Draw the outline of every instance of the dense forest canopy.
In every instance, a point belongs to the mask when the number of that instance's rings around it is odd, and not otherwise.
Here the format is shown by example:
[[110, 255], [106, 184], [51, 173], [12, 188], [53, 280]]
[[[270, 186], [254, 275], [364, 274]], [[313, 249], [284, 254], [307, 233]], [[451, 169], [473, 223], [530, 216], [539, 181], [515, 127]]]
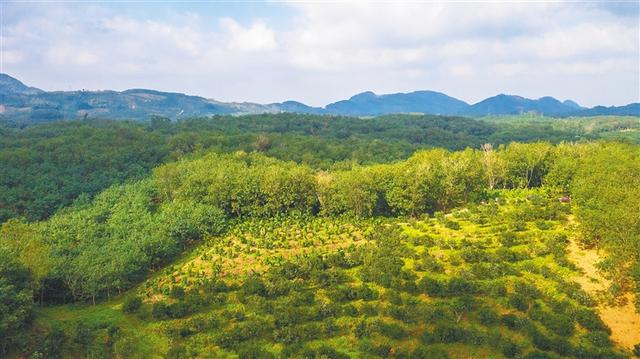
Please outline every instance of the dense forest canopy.
[[280, 114], [236, 117], [222, 116], [188, 119], [177, 123], [156, 117], [145, 123], [103, 120], [57, 122], [19, 129], [0, 125], [0, 223], [14, 217], [24, 217], [30, 220], [45, 219], [83, 194], [91, 197], [112, 184], [143, 178], [154, 166], [197, 152], [258, 151], [279, 159], [304, 163], [314, 168], [350, 167], [351, 163], [365, 164], [382, 163], [406, 159], [416, 150], [437, 147], [458, 151], [467, 147], [478, 149], [487, 142], [496, 146], [514, 141], [527, 142], [543, 140], [553, 142], [622, 137], [639, 142], [640, 118], [609, 117], [586, 119], [553, 119], [524, 116], [501, 119], [474, 120], [460, 117], [393, 115], [370, 118], [360, 118]]

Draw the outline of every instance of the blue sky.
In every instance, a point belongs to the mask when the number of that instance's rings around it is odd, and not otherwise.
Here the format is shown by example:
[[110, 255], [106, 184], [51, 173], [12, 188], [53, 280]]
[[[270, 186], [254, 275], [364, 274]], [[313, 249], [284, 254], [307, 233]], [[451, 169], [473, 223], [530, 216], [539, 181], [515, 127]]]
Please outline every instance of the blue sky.
[[618, 2], [550, 2], [546, 1], [472, 2], [243, 2], [152, 2], [6, 1], [1, 4], [1, 45], [0, 70], [18, 78], [27, 84], [48, 90], [149, 88], [194, 94], [223, 101], [277, 102], [292, 99], [315, 105], [323, 105], [369, 89], [377, 93], [407, 92], [417, 90], [441, 91], [472, 103], [499, 93], [516, 94], [533, 98], [549, 95], [562, 99], [571, 98], [584, 105], [618, 105], [640, 101], [640, 14], [637, 0]]

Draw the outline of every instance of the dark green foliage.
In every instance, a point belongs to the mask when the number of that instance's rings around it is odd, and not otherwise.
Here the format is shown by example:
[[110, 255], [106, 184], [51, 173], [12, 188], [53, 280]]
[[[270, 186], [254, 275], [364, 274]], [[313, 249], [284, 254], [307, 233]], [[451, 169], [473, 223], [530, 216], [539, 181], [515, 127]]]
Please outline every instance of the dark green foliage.
[[170, 294], [171, 297], [176, 299], [180, 299], [184, 298], [185, 292], [183, 288], [179, 286], [176, 286], [172, 287]]
[[64, 331], [58, 327], [54, 327], [47, 334], [39, 348], [36, 352], [41, 355], [45, 358], [57, 359], [63, 357], [62, 354], [63, 346], [67, 338]]
[[438, 347], [428, 346], [418, 346], [410, 355], [410, 359], [449, 359], [450, 357], [447, 352], [443, 349]]
[[123, 311], [126, 313], [134, 313], [138, 311], [142, 305], [142, 300], [140, 297], [134, 296], [135, 297], [131, 297], [127, 298], [123, 304]]
[[425, 276], [418, 283], [418, 288], [423, 292], [431, 296], [457, 296], [476, 293], [478, 289], [477, 285], [471, 281], [460, 277], [453, 277], [445, 281], [443, 281]]
[[459, 277], [453, 277], [448, 280], [447, 285], [447, 291], [448, 295], [453, 296], [468, 294], [474, 294], [477, 290], [477, 286], [472, 282], [466, 279]]
[[595, 347], [602, 348], [611, 347], [612, 343], [609, 337], [609, 333], [601, 331], [592, 331], [585, 334], [584, 338], [591, 344]]
[[162, 163], [168, 153], [164, 140], [159, 135], [145, 131], [143, 125], [112, 121], [94, 121], [90, 122], [62, 122], [42, 125], [18, 131], [10, 131], [0, 137], [0, 224], [10, 218], [23, 216], [31, 220], [45, 219], [56, 211], [71, 204], [77, 199], [78, 204], [85, 203], [87, 199], [113, 184], [144, 177], [149, 173], [150, 169]]
[[500, 344], [500, 349], [504, 356], [508, 358], [512, 358], [516, 357], [520, 353], [520, 349], [518, 345], [512, 341], [507, 339], [503, 339]]
[[444, 284], [440, 280], [432, 278], [425, 276], [419, 281], [418, 286], [424, 293], [430, 296], [443, 296], [447, 293]]
[[560, 357], [554, 354], [538, 350], [534, 350], [530, 352], [523, 356], [523, 359], [556, 359], [560, 358]]
[[158, 301], [152, 305], [152, 309], [151, 313], [154, 318], [160, 320], [166, 319], [169, 315], [169, 309], [166, 303], [162, 301]]
[[496, 323], [500, 321], [500, 317], [497, 311], [493, 308], [485, 306], [484, 306], [478, 310], [478, 317], [481, 324], [486, 325], [491, 325]]
[[525, 312], [529, 309], [530, 303], [530, 299], [525, 296], [525, 295], [518, 293], [514, 294], [509, 296], [509, 304], [514, 308], [520, 311]]
[[32, 293], [31, 287], [33, 279], [29, 271], [16, 260], [15, 254], [0, 247], [0, 354], [4, 355], [9, 348], [13, 346], [23, 344], [25, 333], [30, 327], [33, 316]]
[[259, 277], [252, 275], [247, 278], [243, 283], [241, 288], [242, 294], [247, 295], [256, 295], [265, 296], [267, 293], [266, 288], [263, 282]]
[[275, 358], [275, 355], [267, 351], [259, 345], [248, 345], [241, 347], [238, 351], [238, 355], [240, 359], [266, 359]]
[[460, 342], [464, 343], [471, 342], [474, 338], [474, 332], [459, 325], [456, 325], [452, 323], [437, 323], [432, 332], [425, 332], [422, 339], [426, 344], [433, 343], [453, 343]]
[[407, 333], [403, 327], [395, 323], [390, 323], [379, 321], [375, 325], [379, 333], [387, 337], [394, 339], [399, 340], [406, 337]]
[[508, 328], [517, 331], [523, 330], [528, 328], [530, 324], [527, 319], [514, 314], [504, 314], [501, 318], [501, 322]]

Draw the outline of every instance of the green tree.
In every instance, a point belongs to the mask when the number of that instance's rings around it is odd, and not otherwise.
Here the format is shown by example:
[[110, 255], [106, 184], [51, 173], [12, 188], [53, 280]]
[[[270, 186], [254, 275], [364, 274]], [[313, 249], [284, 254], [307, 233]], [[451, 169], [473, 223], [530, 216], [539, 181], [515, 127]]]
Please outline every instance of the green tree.
[[0, 353], [4, 355], [10, 347], [21, 344], [30, 325], [33, 317], [33, 308], [32, 277], [28, 270], [17, 261], [14, 253], [5, 248], [0, 248]]

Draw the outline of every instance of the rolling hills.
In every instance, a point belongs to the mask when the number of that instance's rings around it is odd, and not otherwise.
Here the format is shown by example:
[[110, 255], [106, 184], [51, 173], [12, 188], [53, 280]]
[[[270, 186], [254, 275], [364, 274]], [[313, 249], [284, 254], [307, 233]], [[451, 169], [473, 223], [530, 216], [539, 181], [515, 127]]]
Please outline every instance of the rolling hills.
[[640, 105], [636, 103], [618, 107], [597, 106], [589, 109], [583, 108], [571, 100], [560, 101], [551, 97], [543, 97], [539, 99], [529, 99], [518, 96], [501, 94], [471, 105], [442, 93], [427, 91], [378, 95], [372, 92], [364, 92], [323, 107], [312, 107], [296, 101], [286, 101], [281, 103], [263, 104], [244, 102], [226, 103], [203, 97], [144, 89], [131, 89], [123, 91], [45, 91], [25, 85], [18, 80], [6, 74], [0, 74], [0, 120], [26, 124], [65, 119], [90, 118], [104, 118], [146, 120], [153, 115], [174, 119], [223, 114], [241, 115], [245, 114], [289, 112], [294, 113], [359, 116], [371, 116], [398, 113], [411, 113], [468, 116], [507, 115], [532, 113], [556, 116], [640, 115]]

